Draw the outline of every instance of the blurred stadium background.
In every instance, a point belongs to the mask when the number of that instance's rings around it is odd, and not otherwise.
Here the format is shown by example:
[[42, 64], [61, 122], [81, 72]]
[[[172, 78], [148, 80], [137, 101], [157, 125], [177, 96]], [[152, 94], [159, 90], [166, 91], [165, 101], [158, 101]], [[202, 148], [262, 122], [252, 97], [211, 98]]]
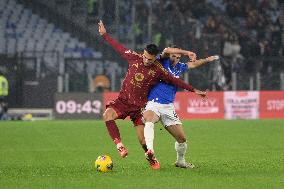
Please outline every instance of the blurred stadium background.
[[146, 43], [153, 42], [157, 44], [161, 50], [171, 44], [176, 44], [184, 48], [196, 52], [199, 58], [217, 54], [221, 56], [220, 61], [189, 72], [184, 75], [184, 79], [200, 89], [208, 89], [212, 91], [243, 90], [284, 90], [284, 84], [284, 36], [284, 2], [273, 0], [228, 1], [224, 0], [180, 0], [176, 1], [162, 0], [40, 0], [0, 0], [0, 71], [9, 81], [9, 91], [8, 100], [9, 108], [54, 108], [54, 93], [118, 91], [127, 69], [127, 63], [123, 60], [108, 46], [101, 39], [97, 31], [97, 23], [99, 19], [103, 20], [110, 34], [129, 48], [141, 51]]
[[123, 60], [108, 46], [101, 40], [97, 30], [97, 23], [100, 18], [104, 21], [109, 33], [129, 48], [141, 51], [146, 43], [153, 42], [157, 44], [161, 50], [171, 44], [177, 44], [183, 48], [196, 52], [199, 58], [217, 54], [221, 56], [220, 61], [189, 72], [184, 75], [184, 79], [200, 89], [208, 89], [212, 91], [263, 90], [284, 90], [284, 29], [284, 3], [276, 0], [252, 0], [248, 1], [208, 0], [181, 0], [175, 1], [161, 0], [30, 0], [0, 0], [0, 71], [8, 79], [9, 87], [8, 103], [10, 108], [54, 108], [54, 93], [86, 92], [119, 91], [121, 83], [127, 69], [127, 63]]
[[[81, 119], [77, 120], [40, 121], [30, 122], [20, 121], [0, 122], [0, 188], [159, 188], [183, 188], [187, 186], [198, 188], [283, 188], [284, 169], [283, 165], [284, 71], [284, 2], [280, 0], [92, 0], [0, 0], [0, 88], [0, 111], [1, 119], [9, 120], [66, 119]], [[190, 71], [183, 76], [184, 80], [203, 90], [209, 89], [209, 99], [205, 102], [199, 99], [195, 94], [179, 91], [175, 104], [177, 112], [182, 119], [205, 119], [184, 121], [184, 130], [188, 135], [190, 146], [189, 157], [199, 168], [195, 170], [186, 170], [174, 169], [172, 165], [176, 155], [173, 146], [173, 139], [160, 127], [155, 127], [155, 144], [162, 167], [158, 173], [149, 169], [129, 121], [118, 121], [124, 141], [130, 152], [128, 159], [119, 158], [101, 119], [105, 104], [116, 97], [127, 69], [127, 63], [112, 50], [99, 36], [97, 24], [99, 19], [103, 20], [108, 32], [127, 47], [140, 52], [148, 42], [154, 42], [162, 49], [171, 44], [196, 52], [198, 59], [213, 55], [220, 55], [220, 60]], [[110, 155], [114, 161], [114, 171], [109, 175], [94, 174], [90, 162], [103, 153]], [[256, 119], [256, 120], [224, 120], [222, 119]], [[5, 81], [2, 76], [8, 80], [8, 89]], [[270, 118], [270, 120], [258, 120], [260, 118]]]

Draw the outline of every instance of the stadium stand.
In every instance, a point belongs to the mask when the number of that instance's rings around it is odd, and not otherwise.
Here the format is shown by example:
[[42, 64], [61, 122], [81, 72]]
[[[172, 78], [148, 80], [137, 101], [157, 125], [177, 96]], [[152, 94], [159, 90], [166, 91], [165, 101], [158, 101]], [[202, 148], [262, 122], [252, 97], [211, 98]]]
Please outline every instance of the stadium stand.
[[[97, 75], [106, 75], [110, 80], [110, 91], [119, 90], [122, 76], [126, 72], [127, 64], [109, 47], [103, 43], [97, 32], [97, 20], [103, 19], [108, 29], [109, 33], [129, 48], [141, 51], [146, 43], [153, 42], [159, 45], [161, 49], [171, 44], [176, 44], [184, 48], [196, 52], [199, 58], [217, 54], [221, 56], [221, 63], [209, 65], [204, 68], [190, 71], [189, 75], [185, 75], [186, 80], [191, 82], [196, 87], [217, 90], [279, 89], [279, 80], [283, 67], [283, 54], [284, 34], [283, 29], [284, 19], [283, 12], [284, 6], [281, 1], [253, 0], [248, 3], [242, 1], [214, 0], [179, 0], [175, 1], [165, 0], [118, 1], [100, 0], [77, 1], [73, 0], [0, 0], [0, 54], [22, 57], [21, 61], [29, 68], [35, 66], [37, 70], [48, 70], [41, 72], [36, 72], [35, 77], [43, 79], [52, 72], [54, 77], [62, 77], [57, 81], [64, 86], [57, 86], [59, 92], [86, 91], [91, 91], [90, 84]], [[225, 75], [225, 82], [218, 88], [213, 87], [216, 74], [214, 70]], [[197, 81], [190, 79], [196, 77], [201, 79]], [[252, 80], [253, 86], [249, 85], [248, 80]], [[34, 73], [33, 68], [26, 73]], [[233, 79], [238, 84], [233, 86]], [[256, 83], [261, 79], [261, 84]], [[269, 85], [267, 81], [273, 81]]]
[[[9, 54], [24, 53], [24, 56], [30, 57], [35, 56], [40, 56], [44, 61], [45, 66], [53, 68], [57, 68], [59, 64], [56, 64], [57, 54], [62, 54], [66, 58], [101, 58], [102, 54], [98, 51], [94, 51], [93, 48], [87, 47], [86, 42], [80, 41], [69, 33], [63, 31], [52, 23], [34, 13], [31, 9], [26, 8], [21, 4], [13, 0], [3, 0], [1, 3], [0, 13], [1, 12], [1, 29], [0, 41], [6, 45], [1, 45], [0, 53], [5, 54], [5, 53]], [[87, 69], [89, 74], [95, 75], [98, 74], [103, 74], [103, 69], [93, 69], [97, 67], [103, 66], [95, 61], [88, 61]], [[83, 73], [83, 64], [79, 62], [73, 61], [74, 69], [79, 71], [79, 73]], [[119, 72], [120, 68], [117, 64], [110, 65]], [[50, 55], [52, 53], [34, 53], [37, 52], [57, 52]], [[109, 62], [106, 62], [106, 67], [110, 67]]]
[[86, 48], [86, 44], [84, 42], [80, 42], [77, 38], [71, 37], [69, 33], [64, 32], [53, 24], [35, 14], [29, 9], [24, 8], [23, 5], [19, 4], [12, 0], [5, 0], [1, 2], [1, 13], [2, 17], [1, 21], [4, 26], [0, 28], [2, 29], [1, 33], [4, 33], [6, 37], [1, 39], [4, 41], [5, 47], [1, 49], [1, 53], [8, 52], [6, 53], [13, 54], [17, 52], [34, 51], [51, 51], [55, 50], [63, 53], [68, 52], [72, 52], [65, 56], [76, 56], [77, 52], [79, 52], [79, 57], [83, 57], [86, 55], [85, 51], [91, 50], [91, 56], [93, 56], [94, 50]]

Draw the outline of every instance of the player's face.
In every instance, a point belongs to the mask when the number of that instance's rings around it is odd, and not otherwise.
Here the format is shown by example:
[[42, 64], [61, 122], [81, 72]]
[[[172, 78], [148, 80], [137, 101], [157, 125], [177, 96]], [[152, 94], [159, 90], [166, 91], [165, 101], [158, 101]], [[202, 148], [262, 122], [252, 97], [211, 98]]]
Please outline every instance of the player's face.
[[148, 66], [152, 64], [156, 61], [156, 56], [154, 55], [149, 54], [148, 52], [144, 50], [143, 57], [143, 62], [145, 66]]
[[179, 54], [170, 54], [170, 58], [171, 62], [175, 65], [176, 64], [180, 61], [181, 55]]

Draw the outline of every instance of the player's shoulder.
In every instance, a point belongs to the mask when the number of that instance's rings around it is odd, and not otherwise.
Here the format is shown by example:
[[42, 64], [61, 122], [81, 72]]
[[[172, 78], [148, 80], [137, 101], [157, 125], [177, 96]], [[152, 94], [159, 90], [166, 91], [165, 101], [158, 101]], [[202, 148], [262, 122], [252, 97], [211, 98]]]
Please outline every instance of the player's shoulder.
[[126, 54], [126, 55], [139, 57], [142, 58], [142, 55], [136, 52], [129, 49], [127, 49], [127, 51], [126, 49], [124, 53]]
[[180, 62], [179, 61], [177, 65], [178, 69], [182, 70], [186, 69], [190, 69], [189, 68], [187, 63]]
[[154, 66], [157, 70], [158, 71], [162, 72], [167, 73], [167, 71], [163, 66], [162, 62], [158, 60], [156, 60], [154, 64]]
[[157, 59], [158, 60], [163, 64], [166, 62], [170, 61], [170, 57], [165, 56], [167, 57], [165, 57], [161, 55], [159, 55]]

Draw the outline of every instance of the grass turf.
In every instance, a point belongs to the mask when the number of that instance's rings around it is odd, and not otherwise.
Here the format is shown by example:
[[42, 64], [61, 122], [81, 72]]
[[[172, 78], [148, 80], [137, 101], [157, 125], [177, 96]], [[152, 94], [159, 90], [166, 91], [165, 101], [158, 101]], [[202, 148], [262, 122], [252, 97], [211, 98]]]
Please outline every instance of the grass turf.
[[[124, 143], [129, 151], [129, 156], [123, 160], [119, 157], [109, 137], [102, 121], [47, 121], [25, 122], [0, 122], [0, 188], [85, 188], [95, 188], [112, 189], [121, 188], [125, 189], [154, 188], [172, 189], [177, 188], [235, 188], [250, 189], [255, 188], [260, 189], [273, 188], [278, 189], [284, 187], [284, 120], [253, 120], [249, 121], [241, 120], [232, 121], [218, 120], [195, 120], [193, 121], [184, 121], [184, 129], [187, 134], [190, 146], [187, 156], [198, 168], [193, 170], [182, 169], [173, 167], [175, 159], [174, 140], [160, 125], [156, 125], [155, 132], [155, 150], [161, 165], [161, 169], [157, 171], [151, 170], [146, 161], [142, 150], [137, 140], [135, 131], [132, 127], [130, 122], [124, 121], [118, 121]], [[109, 173], [99, 173], [93, 170], [92, 163], [100, 154], [107, 154], [112, 157], [114, 164], [114, 170]]]

